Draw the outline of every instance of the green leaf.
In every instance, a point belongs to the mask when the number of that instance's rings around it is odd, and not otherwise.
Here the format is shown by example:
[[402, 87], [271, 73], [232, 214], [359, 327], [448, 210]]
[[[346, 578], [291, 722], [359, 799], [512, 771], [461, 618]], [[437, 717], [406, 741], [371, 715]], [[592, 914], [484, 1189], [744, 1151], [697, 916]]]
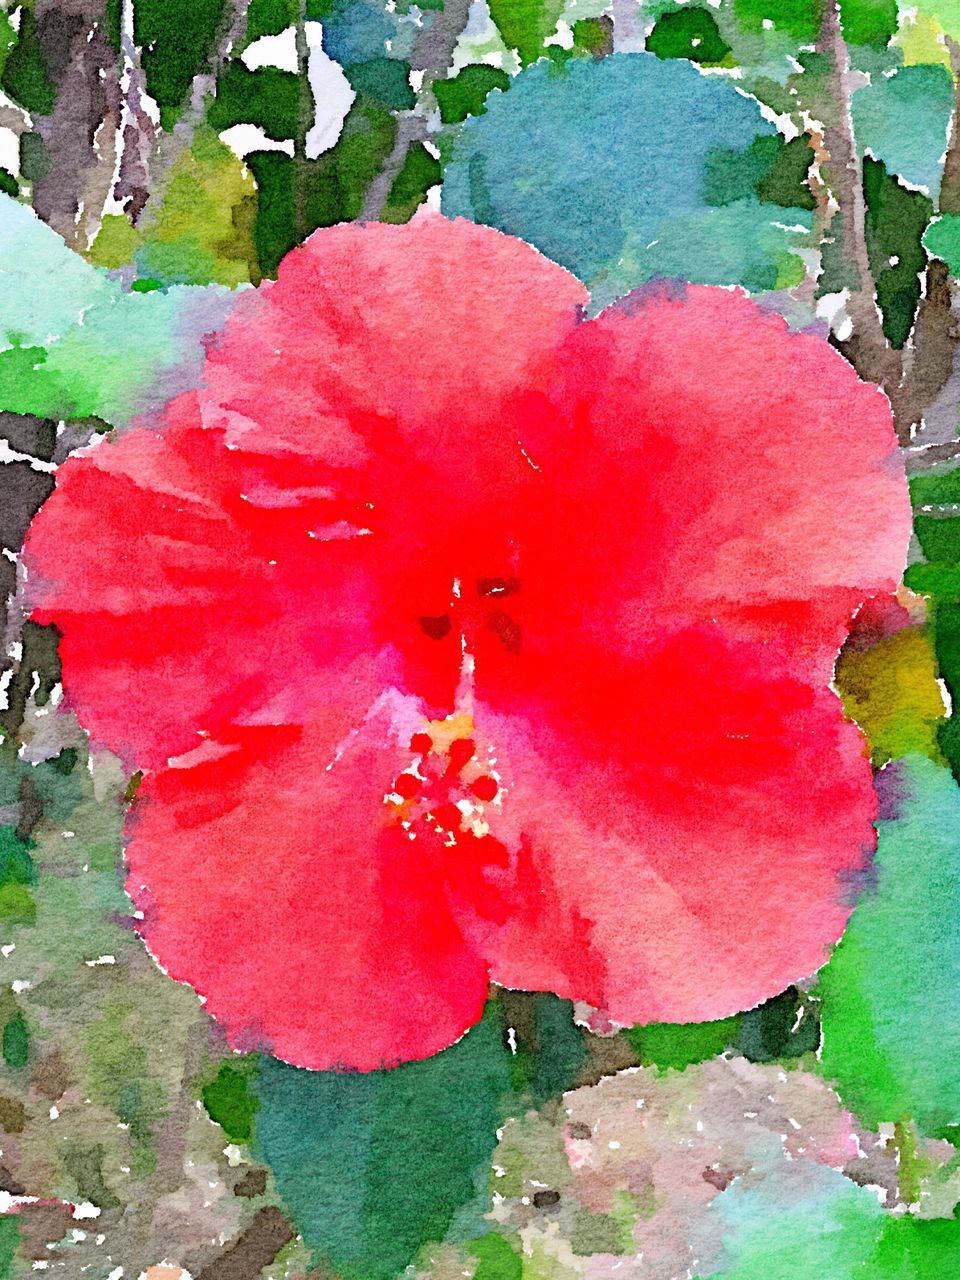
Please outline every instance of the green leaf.
[[49, 115], [53, 110], [56, 100], [56, 87], [50, 78], [36, 29], [36, 21], [31, 7], [21, 6], [20, 11], [20, 29], [16, 45], [6, 58], [0, 82], [0, 86], [11, 98], [29, 111], [41, 115]]
[[12, 1069], [17, 1070], [24, 1068], [29, 1061], [30, 1037], [26, 1022], [22, 1014], [18, 1012], [4, 1024], [2, 1035], [2, 1054], [5, 1064]]
[[[938, 672], [931, 636], [926, 628], [907, 626], [863, 648], [857, 645], [847, 645], [838, 658], [835, 671], [835, 686], [842, 700], [846, 714], [860, 726], [869, 741], [873, 765], [881, 766], [891, 759], [918, 752], [942, 762], [937, 744], [938, 727], [944, 713], [943, 699], [937, 678]], [[918, 564], [910, 568], [929, 572], [933, 566]], [[917, 590], [924, 585], [921, 574]], [[910, 581], [918, 581], [915, 571]]]
[[264, 67], [251, 71], [239, 61], [232, 61], [218, 80], [217, 95], [208, 108], [208, 122], [214, 130], [221, 132], [239, 123], [250, 123], [261, 127], [269, 138], [280, 141], [297, 137], [300, 131], [300, 81], [296, 74], [271, 67]]
[[928, 261], [921, 241], [934, 209], [930, 199], [918, 192], [908, 190], [895, 175], [890, 174], [883, 163], [866, 156], [863, 165], [863, 184], [867, 204], [866, 237], [870, 267], [876, 283], [877, 299], [882, 315], [884, 332], [893, 347], [902, 348], [910, 334], [921, 292], [920, 276]]
[[254, 1152], [271, 1166], [278, 1188], [308, 1246], [315, 1251], [317, 1259], [347, 1280], [388, 1280], [404, 1269], [424, 1242], [443, 1238], [458, 1211], [484, 1187], [510, 1080], [496, 1008], [459, 1042], [435, 1057], [387, 1071], [358, 1074], [304, 1071], [264, 1058], [255, 1084], [260, 1106], [256, 1121]]
[[939, 195], [943, 163], [954, 99], [953, 78], [945, 67], [937, 65], [917, 65], [900, 68], [888, 76], [875, 76], [869, 85], [860, 88], [852, 95], [851, 110], [858, 148], [886, 165], [888, 172], [915, 186], [920, 186], [935, 200]]
[[823, 1074], [836, 1084], [843, 1101], [870, 1126], [912, 1117], [929, 1133], [960, 1121], [960, 906], [960, 790], [949, 772], [917, 755], [883, 771], [884, 795], [897, 814], [878, 823], [879, 843], [871, 881], [863, 891], [843, 938], [820, 978]]
[[[574, 57], [561, 69], [542, 61], [515, 77], [507, 93], [490, 95], [485, 113], [460, 125], [445, 165], [441, 202], [447, 216], [466, 216], [526, 240], [587, 283], [597, 310], [656, 276], [674, 276], [701, 284], [742, 284], [753, 290], [785, 288], [803, 279], [803, 262], [793, 251], [811, 220], [809, 210], [760, 203], [751, 184], [765, 180], [761, 164], [746, 178], [747, 193], [718, 208], [704, 198], [704, 168], [719, 150], [741, 152], [766, 135], [779, 146], [775, 128], [763, 117], [757, 104], [739, 93], [727, 78], [703, 74], [686, 59], [661, 59], [647, 52], [592, 59]], [[769, 195], [780, 194], [786, 185], [768, 169]], [[805, 152], [790, 152], [791, 165]]]
[[17, 1214], [0, 1216], [0, 1280], [13, 1280], [13, 1266], [21, 1235]]
[[425, 199], [429, 189], [441, 181], [442, 173], [439, 161], [420, 143], [414, 143], [408, 150], [402, 167], [391, 188], [381, 220], [393, 223], [406, 223]]
[[26, 885], [36, 883], [36, 870], [29, 850], [35, 847], [33, 840], [23, 840], [18, 835], [14, 826], [0, 826], [0, 884]]
[[148, 91], [160, 107], [161, 123], [166, 129], [174, 123], [195, 75], [205, 68], [224, 19], [226, 0], [192, 0], [186, 5], [180, 0], [138, 0], [134, 6], [134, 39], [141, 52], [141, 59]]
[[764, 23], [769, 22], [801, 43], [813, 43], [817, 38], [819, 28], [822, 0], [733, 0], [733, 11], [736, 18], [745, 30], [760, 33], [764, 28]]
[[737, 1179], [709, 1204], [704, 1223], [713, 1229], [704, 1233], [707, 1253], [714, 1252], [713, 1239], [722, 1240], [722, 1254], [715, 1264], [701, 1267], [697, 1275], [722, 1280], [859, 1280], [878, 1280], [876, 1272], [864, 1272], [864, 1263], [870, 1255], [882, 1230], [883, 1211], [873, 1191], [846, 1179], [840, 1171], [808, 1161], [783, 1161], [758, 1179]]
[[931, 221], [923, 236], [923, 245], [929, 254], [946, 262], [951, 273], [955, 276], [960, 275], [960, 214], [946, 214]]
[[182, 152], [172, 167], [158, 201], [149, 203], [136, 228], [137, 246], [133, 255], [140, 276], [156, 278], [161, 284], [222, 284], [232, 288], [259, 278], [253, 237], [257, 195], [254, 181], [243, 163], [223, 144], [212, 130], [203, 126], [196, 131], [189, 149]]
[[219, 1124], [231, 1141], [245, 1143], [251, 1140], [254, 1130], [254, 1122], [259, 1102], [252, 1090], [253, 1078], [256, 1068], [256, 1059], [248, 1058], [234, 1063], [226, 1062], [221, 1065], [215, 1078], [201, 1089], [201, 1096], [205, 1107], [212, 1120]]
[[897, 0], [840, 0], [840, 12], [843, 34], [848, 44], [885, 47], [897, 31], [899, 20]]
[[409, 82], [410, 67], [407, 62], [391, 57], [377, 57], [364, 62], [353, 64], [345, 68], [345, 74], [356, 94], [364, 94], [394, 110], [409, 110], [416, 104], [416, 96]]
[[254, 237], [261, 273], [273, 276], [282, 257], [316, 228], [355, 219], [361, 211], [364, 194], [391, 150], [396, 134], [396, 118], [387, 110], [365, 98], [358, 98], [349, 112], [336, 146], [315, 160], [302, 160], [274, 151], [250, 153], [244, 161], [255, 177], [258, 193], [257, 214]]
[[[225, 289], [177, 287], [150, 293], [126, 292], [119, 282], [73, 253], [27, 206], [0, 195], [0, 410], [54, 418], [99, 418], [113, 424], [125, 423], [135, 414], [164, 403], [174, 392], [192, 385], [204, 359], [203, 336], [222, 327], [236, 297]], [[30, 297], [30, 307], [23, 307], [23, 297]]]
[[470, 1243], [469, 1253], [477, 1260], [478, 1264], [473, 1274], [473, 1280], [521, 1280], [523, 1273], [523, 1263], [520, 1255], [511, 1243], [503, 1236], [492, 1232]]
[[247, 13], [246, 43], [251, 43], [263, 36], [278, 34], [297, 22], [300, 15], [300, 8], [298, 0], [251, 0]]
[[696, 63], [709, 66], [723, 63], [731, 51], [731, 47], [721, 36], [716, 20], [708, 10], [695, 5], [663, 14], [658, 20], [647, 38], [646, 49], [662, 59], [685, 58]]
[[[8, 13], [0, 13], [0, 76], [3, 71], [10, 53], [16, 46], [18, 39], [18, 34], [11, 22]], [[24, 19], [21, 14], [21, 28]]]
[[513, 1047], [510, 1062], [511, 1086], [515, 1093], [528, 1097], [538, 1107], [572, 1087], [588, 1058], [587, 1037], [583, 1029], [574, 1023], [572, 1003], [549, 993], [533, 993], [502, 990], [496, 1002], [501, 1011], [507, 1036]]
[[488, 0], [491, 17], [507, 47], [517, 50], [524, 65], [536, 60], [544, 50], [544, 41], [555, 33], [558, 20], [564, 8], [563, 0]]
[[434, 82], [432, 89], [440, 110], [442, 122], [446, 124], [463, 122], [468, 116], [484, 114], [486, 96], [494, 89], [505, 91], [509, 88], [510, 79], [506, 72], [498, 68], [482, 64], [469, 64], [451, 78]]
[[638, 1053], [643, 1064], [657, 1067], [661, 1070], [674, 1069], [678, 1070], [716, 1057], [736, 1042], [739, 1026], [739, 1017], [696, 1024], [650, 1024], [627, 1029], [623, 1034]]
[[887, 1218], [879, 1240], [867, 1263], [865, 1279], [874, 1280], [940, 1280], [960, 1274], [960, 1219], [921, 1219], [905, 1216]]
[[795, 987], [791, 987], [778, 996], [741, 1015], [736, 1048], [743, 1056], [754, 1062], [769, 1062], [786, 1058], [795, 1058], [816, 1050], [820, 1041], [820, 1027], [815, 1003], [803, 997]]
[[720, 207], [754, 196], [763, 201], [789, 208], [814, 209], [815, 201], [807, 183], [809, 170], [815, 154], [804, 136], [787, 142], [779, 137], [759, 137], [743, 151], [719, 149], [707, 156], [704, 167], [703, 198], [711, 205]]
[[574, 22], [572, 26], [574, 46], [595, 57], [606, 56], [613, 52], [612, 24], [609, 18], [585, 18]]

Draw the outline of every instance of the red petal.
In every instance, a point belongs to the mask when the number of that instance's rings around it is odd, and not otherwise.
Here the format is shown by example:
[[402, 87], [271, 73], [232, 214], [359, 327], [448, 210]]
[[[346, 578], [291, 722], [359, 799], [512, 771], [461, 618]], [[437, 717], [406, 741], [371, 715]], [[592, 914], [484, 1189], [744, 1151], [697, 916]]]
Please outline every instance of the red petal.
[[436, 640], [422, 619], [444, 619], [462, 563], [483, 565], [490, 511], [526, 468], [502, 406], [519, 384], [546, 376], [557, 346], [577, 321], [583, 286], [528, 246], [488, 229], [438, 218], [410, 227], [345, 227], [322, 231], [285, 260], [278, 282], [244, 298], [206, 369], [203, 389], [172, 402], [159, 431], [138, 430], [67, 463], [27, 542], [26, 562], [36, 619], [60, 626], [67, 697], [93, 735], [138, 767], [155, 767], [237, 722], [299, 722], [340, 695], [343, 669], [360, 663], [360, 681], [415, 689], [440, 716], [451, 708], [461, 661], [459, 632]]
[[[347, 706], [354, 717], [399, 676], [399, 662], [373, 635], [371, 617], [380, 562], [373, 538], [357, 534], [359, 516], [329, 497], [306, 463], [298, 467], [296, 488], [270, 458], [257, 459], [225, 448], [222, 432], [176, 427], [161, 437], [140, 429], [63, 465], [56, 490], [30, 531], [24, 556], [37, 620], [55, 622], [61, 631], [66, 697], [92, 735], [138, 768], [163, 767], [169, 758], [196, 747], [203, 737], [227, 734], [236, 723], [299, 723], [327, 706]], [[309, 536], [334, 526], [337, 537]]]
[[144, 914], [142, 933], [153, 954], [171, 976], [194, 985], [236, 1049], [261, 1049], [304, 1067], [372, 1069], [430, 1055], [450, 1044], [480, 1017], [487, 987], [487, 969], [452, 917], [441, 878], [395, 820], [383, 797], [397, 773], [409, 760], [410, 727], [420, 722], [413, 704], [386, 700], [347, 741], [334, 747], [325, 728], [247, 730], [241, 747], [193, 768], [171, 768], [145, 780], [128, 821], [128, 890]]
[[820, 967], [843, 928], [874, 840], [871, 774], [859, 733], [843, 716], [837, 698], [796, 681], [769, 647], [725, 641], [717, 629], [698, 628], [649, 641], [644, 661], [623, 662], [602, 651], [572, 656], [560, 688], [571, 691], [565, 702], [542, 682], [506, 713], [478, 708], [478, 723], [497, 745], [498, 768], [503, 770], [503, 825], [497, 837], [529, 851], [525, 900], [504, 937], [492, 976], [506, 985], [547, 989], [592, 1003], [620, 1022], [708, 1020], [752, 1006]]
[[[394, 465], [433, 462], [467, 492], [468, 464], [488, 452], [503, 453], [503, 432], [497, 409], [521, 387], [536, 384], [554, 362], [556, 347], [574, 326], [588, 293], [575, 278], [521, 241], [473, 223], [436, 216], [401, 227], [382, 224], [347, 225], [321, 230], [283, 260], [277, 281], [241, 298], [205, 368], [202, 399], [205, 424], [229, 426], [232, 439], [246, 450], [283, 449], [322, 458], [338, 469], [367, 465], [381, 450]], [[397, 476], [382, 484], [389, 491]]]
[[818, 679], [828, 680], [851, 615], [866, 597], [894, 590], [903, 570], [911, 523], [908, 498], [887, 400], [875, 387], [859, 382], [853, 369], [820, 338], [789, 332], [782, 318], [762, 311], [741, 295], [718, 289], [680, 286], [631, 299], [574, 330], [563, 347], [563, 378], [531, 395], [519, 420], [524, 446], [542, 476], [542, 497], [517, 535], [523, 583], [541, 594], [523, 635], [578, 632], [622, 646], [636, 636], [686, 620], [712, 619], [747, 637], [782, 640]]

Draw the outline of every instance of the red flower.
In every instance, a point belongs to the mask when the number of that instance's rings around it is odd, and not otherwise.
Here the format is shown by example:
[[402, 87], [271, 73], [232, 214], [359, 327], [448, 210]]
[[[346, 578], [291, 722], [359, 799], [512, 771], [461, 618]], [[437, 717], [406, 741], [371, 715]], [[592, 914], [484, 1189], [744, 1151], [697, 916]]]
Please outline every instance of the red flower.
[[67, 463], [29, 538], [26, 562], [38, 620], [60, 627], [67, 697], [95, 738], [147, 773], [127, 824], [129, 885], [148, 945], [168, 973], [195, 986], [237, 1047], [260, 1047], [301, 1065], [373, 1067], [434, 1053], [479, 1018], [489, 979], [586, 1000], [621, 1022], [710, 1019], [750, 1006], [819, 967], [842, 929], [873, 840], [871, 775], [858, 734], [827, 685], [851, 616], [866, 596], [895, 587], [909, 531], [908, 501], [885, 400], [820, 339], [797, 335], [737, 293], [684, 285], [651, 291], [587, 321], [581, 285], [523, 243], [478, 226], [435, 218], [410, 226], [322, 230], [284, 261], [278, 281], [242, 298], [197, 391], [171, 402], [162, 423], [146, 425]]

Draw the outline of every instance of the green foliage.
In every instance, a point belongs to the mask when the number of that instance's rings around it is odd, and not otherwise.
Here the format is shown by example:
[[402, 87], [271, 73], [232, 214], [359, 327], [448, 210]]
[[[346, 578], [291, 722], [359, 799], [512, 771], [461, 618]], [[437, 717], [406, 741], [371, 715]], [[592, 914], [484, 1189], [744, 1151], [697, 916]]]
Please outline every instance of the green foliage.
[[134, 6], [134, 40], [141, 49], [141, 60], [148, 90], [159, 105], [163, 127], [170, 127], [175, 122], [194, 77], [206, 67], [227, 12], [226, 0], [191, 0], [187, 6], [180, 0], [138, 0]]
[[[232, 296], [215, 287], [194, 290], [177, 287], [148, 294], [125, 291], [121, 284], [68, 249], [61, 238], [24, 206], [0, 195], [0, 267], [6, 284], [0, 296], [0, 401], [7, 410], [54, 418], [100, 418], [116, 424], [147, 408], [152, 396], [163, 402], [172, 392], [171, 376], [186, 377], [191, 364], [196, 371], [203, 358], [202, 335], [219, 328], [232, 305]], [[26, 313], [20, 304], [21, 290], [29, 290], [32, 305]]]
[[364, 94], [389, 108], [396, 110], [409, 110], [416, 104], [416, 96], [409, 82], [409, 64], [399, 59], [388, 57], [379, 57], [351, 65], [344, 70], [352, 87], [359, 94]]
[[613, 51], [612, 31], [609, 20], [584, 18], [574, 22], [572, 28], [573, 38], [575, 47], [595, 57], [605, 56]]
[[386, 222], [403, 223], [408, 221], [425, 199], [429, 189], [440, 182], [442, 175], [440, 162], [420, 143], [415, 143], [408, 149], [402, 168], [391, 188], [381, 219]]
[[798, 1057], [816, 1050], [820, 1041], [820, 1025], [816, 1003], [804, 997], [792, 986], [780, 995], [740, 1015], [736, 1049], [752, 1062], [767, 1062]]
[[880, 1280], [940, 1280], [960, 1274], [960, 1219], [920, 1219], [910, 1216], [887, 1218], [876, 1246], [866, 1264], [865, 1276], [876, 1277]]
[[334, 148], [312, 161], [275, 152], [253, 152], [245, 159], [256, 181], [258, 192], [257, 218], [254, 235], [260, 270], [266, 277], [274, 274], [283, 255], [317, 228], [358, 217], [365, 192], [393, 147], [397, 123], [389, 111], [365, 98], [358, 98], [348, 115], [340, 138]]
[[13, 1280], [14, 1273], [13, 1268], [16, 1252], [21, 1239], [21, 1234], [17, 1216], [12, 1214], [0, 1217], [0, 1280]]
[[49, 116], [56, 102], [56, 88], [50, 77], [37, 33], [35, 17], [31, 8], [22, 7], [19, 34], [15, 45], [6, 57], [0, 82], [0, 87], [11, 98], [32, 113]]
[[246, 42], [251, 43], [260, 37], [278, 34], [298, 21], [300, 8], [298, 0], [251, 0], [247, 13]]
[[239, 61], [231, 61], [218, 81], [217, 94], [207, 110], [210, 127], [219, 132], [239, 123], [252, 123], [262, 128], [269, 138], [280, 140], [298, 137], [301, 130], [301, 83], [296, 74], [271, 67], [264, 67], [252, 72]]
[[510, 77], [501, 69], [483, 64], [469, 64], [451, 78], [436, 81], [432, 87], [444, 124], [460, 123], [468, 117], [483, 114], [487, 95], [495, 88], [505, 92], [510, 86]]
[[469, 1252], [477, 1261], [476, 1269], [473, 1274], [473, 1280], [521, 1280], [523, 1273], [523, 1264], [520, 1254], [508, 1240], [502, 1236], [491, 1232], [470, 1243]]
[[544, 50], [544, 41], [554, 34], [558, 20], [563, 10], [563, 0], [490, 0], [489, 5], [491, 16], [507, 48], [516, 49], [524, 65], [535, 61]]
[[866, 235], [869, 260], [877, 291], [877, 299], [882, 315], [884, 332], [893, 347], [902, 348], [910, 335], [921, 293], [920, 274], [926, 266], [927, 256], [923, 246], [923, 236], [933, 212], [932, 201], [921, 193], [909, 190], [893, 175], [889, 174], [884, 164], [867, 156], [863, 163], [863, 183], [867, 206]]
[[756, 194], [760, 200], [787, 208], [796, 208], [812, 211], [817, 205], [809, 186], [809, 172], [814, 160], [814, 152], [806, 137], [801, 135], [787, 142], [782, 142], [773, 156], [772, 162], [766, 173], [760, 177], [756, 189]]
[[897, 31], [899, 17], [897, 0], [841, 0], [840, 10], [843, 35], [850, 45], [886, 46]]
[[746, 30], [760, 32], [765, 22], [771, 22], [778, 29], [788, 34], [798, 43], [813, 43], [817, 38], [821, 16], [822, 0], [733, 0], [733, 11], [737, 20]]
[[[836, 663], [835, 683], [847, 713], [866, 733], [874, 765], [879, 766], [909, 753], [922, 753], [937, 761], [943, 761], [937, 744], [940, 723], [944, 713], [943, 697], [937, 681], [938, 671], [929, 628], [907, 626], [865, 648], [849, 644], [841, 653]], [[917, 564], [914, 569], [931, 568]]]
[[36, 883], [36, 870], [29, 850], [35, 847], [33, 840], [19, 838], [15, 827], [10, 826], [0, 826], [0, 884], [26, 885]]
[[255, 1115], [260, 1103], [252, 1090], [256, 1059], [248, 1058], [239, 1060], [237, 1064], [226, 1062], [222, 1063], [214, 1079], [202, 1087], [201, 1096], [205, 1107], [212, 1120], [219, 1124], [231, 1141], [247, 1143], [253, 1136]]
[[[267, 1161], [303, 1237], [318, 1259], [347, 1280], [387, 1280], [402, 1270], [423, 1243], [444, 1237], [457, 1210], [472, 1200], [483, 1186], [509, 1086], [509, 1074], [495, 1009], [458, 1043], [429, 1060], [409, 1063], [387, 1072], [348, 1074], [305, 1072], [270, 1059], [262, 1061], [256, 1085], [260, 1105], [254, 1150]], [[398, 1153], [402, 1153], [402, 1175], [397, 1167]]]
[[517, 1095], [526, 1096], [537, 1106], [561, 1094], [573, 1085], [587, 1061], [588, 1054], [585, 1032], [573, 1022], [572, 1004], [549, 993], [517, 993], [502, 991], [497, 1003], [502, 1016], [506, 1041], [512, 1048], [509, 1062], [511, 1088]]
[[256, 190], [253, 180], [239, 159], [207, 128], [199, 128], [189, 149], [185, 150], [172, 167], [161, 199], [149, 205], [136, 230], [133, 256], [140, 276], [157, 280], [161, 284], [219, 284], [234, 287], [258, 278], [253, 232], [256, 215]]
[[[483, 1019], [454, 1046], [427, 1060], [368, 1074], [301, 1071], [268, 1058], [258, 1059], [251, 1086], [258, 1106], [255, 1116], [247, 1110], [247, 1080], [236, 1065], [221, 1068], [216, 1103], [219, 1123], [234, 1113], [254, 1121], [253, 1152], [269, 1164], [284, 1201], [317, 1259], [348, 1280], [385, 1280], [401, 1271], [422, 1245], [477, 1222], [474, 1210], [485, 1203], [484, 1191], [499, 1124], [529, 1107], [540, 1107], [572, 1087], [587, 1061], [586, 1033], [573, 1023], [571, 1004], [552, 995], [502, 991], [489, 1004]], [[516, 1280], [521, 1262], [511, 1246], [499, 1237], [483, 1236], [467, 1245], [487, 1280]], [[397, 1159], [403, 1160], [403, 1177], [397, 1177]]]
[[931, 221], [923, 236], [923, 246], [930, 255], [941, 259], [946, 262], [952, 275], [956, 276], [960, 275], [960, 214], [946, 214]]
[[863, 891], [840, 944], [819, 979], [823, 1040], [820, 1063], [825, 1077], [835, 1082], [844, 1102], [869, 1126], [913, 1118], [929, 1134], [960, 1121], [960, 1062], [955, 1033], [960, 982], [960, 951], [955, 923], [960, 907], [960, 793], [950, 773], [922, 757], [911, 757], [887, 774], [885, 792], [896, 805], [897, 816], [881, 821], [873, 879]]
[[[915, 507], [914, 530], [925, 560], [908, 566], [905, 579], [910, 588], [932, 597], [932, 635], [939, 672], [956, 707], [960, 691], [960, 522], [956, 517], [956, 507], [960, 500], [960, 471], [949, 471], [945, 473], [915, 477], [911, 482], [911, 494]], [[940, 722], [937, 737], [940, 749], [956, 774], [960, 776], [960, 719], [953, 715]]]
[[693, 6], [661, 14], [647, 39], [646, 48], [660, 58], [685, 58], [700, 64], [710, 66], [724, 63], [731, 51], [730, 45], [722, 38], [715, 18], [707, 9]]
[[2, 1054], [5, 1065], [14, 1070], [21, 1070], [28, 1065], [30, 1054], [30, 1037], [26, 1021], [21, 1013], [17, 1012], [4, 1023], [2, 1034]]
[[697, 1024], [650, 1024], [627, 1029], [624, 1034], [644, 1065], [654, 1066], [662, 1070], [672, 1069], [681, 1070], [685, 1067], [705, 1061], [722, 1053], [736, 1042], [740, 1019], [732, 1018]]
[[724, 206], [753, 195], [761, 200], [788, 208], [814, 209], [815, 202], [808, 185], [808, 174], [815, 154], [804, 136], [799, 136], [787, 143], [781, 137], [758, 137], [745, 151], [717, 150], [708, 157], [704, 168], [703, 195], [708, 204]]
[[636, 1051], [642, 1064], [656, 1067], [661, 1070], [681, 1070], [729, 1051], [742, 1056], [753, 1062], [763, 1063], [793, 1059], [817, 1049], [820, 1037], [820, 1027], [815, 1003], [791, 987], [776, 997], [744, 1013], [712, 1022], [685, 1024], [651, 1024], [632, 1027], [624, 1032], [626, 1039]]
[[2, 73], [10, 52], [16, 46], [18, 37], [7, 13], [3, 11], [0, 15], [0, 75]]

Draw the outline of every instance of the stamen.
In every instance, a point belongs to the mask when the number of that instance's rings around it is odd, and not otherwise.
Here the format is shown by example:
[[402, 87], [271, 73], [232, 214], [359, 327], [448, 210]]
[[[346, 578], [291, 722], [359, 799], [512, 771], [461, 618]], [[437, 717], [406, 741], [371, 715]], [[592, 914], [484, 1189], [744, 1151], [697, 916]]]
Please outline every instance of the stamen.
[[497, 781], [491, 775], [480, 775], [470, 785], [471, 792], [480, 800], [485, 803], [491, 802], [497, 796], [499, 789]]

